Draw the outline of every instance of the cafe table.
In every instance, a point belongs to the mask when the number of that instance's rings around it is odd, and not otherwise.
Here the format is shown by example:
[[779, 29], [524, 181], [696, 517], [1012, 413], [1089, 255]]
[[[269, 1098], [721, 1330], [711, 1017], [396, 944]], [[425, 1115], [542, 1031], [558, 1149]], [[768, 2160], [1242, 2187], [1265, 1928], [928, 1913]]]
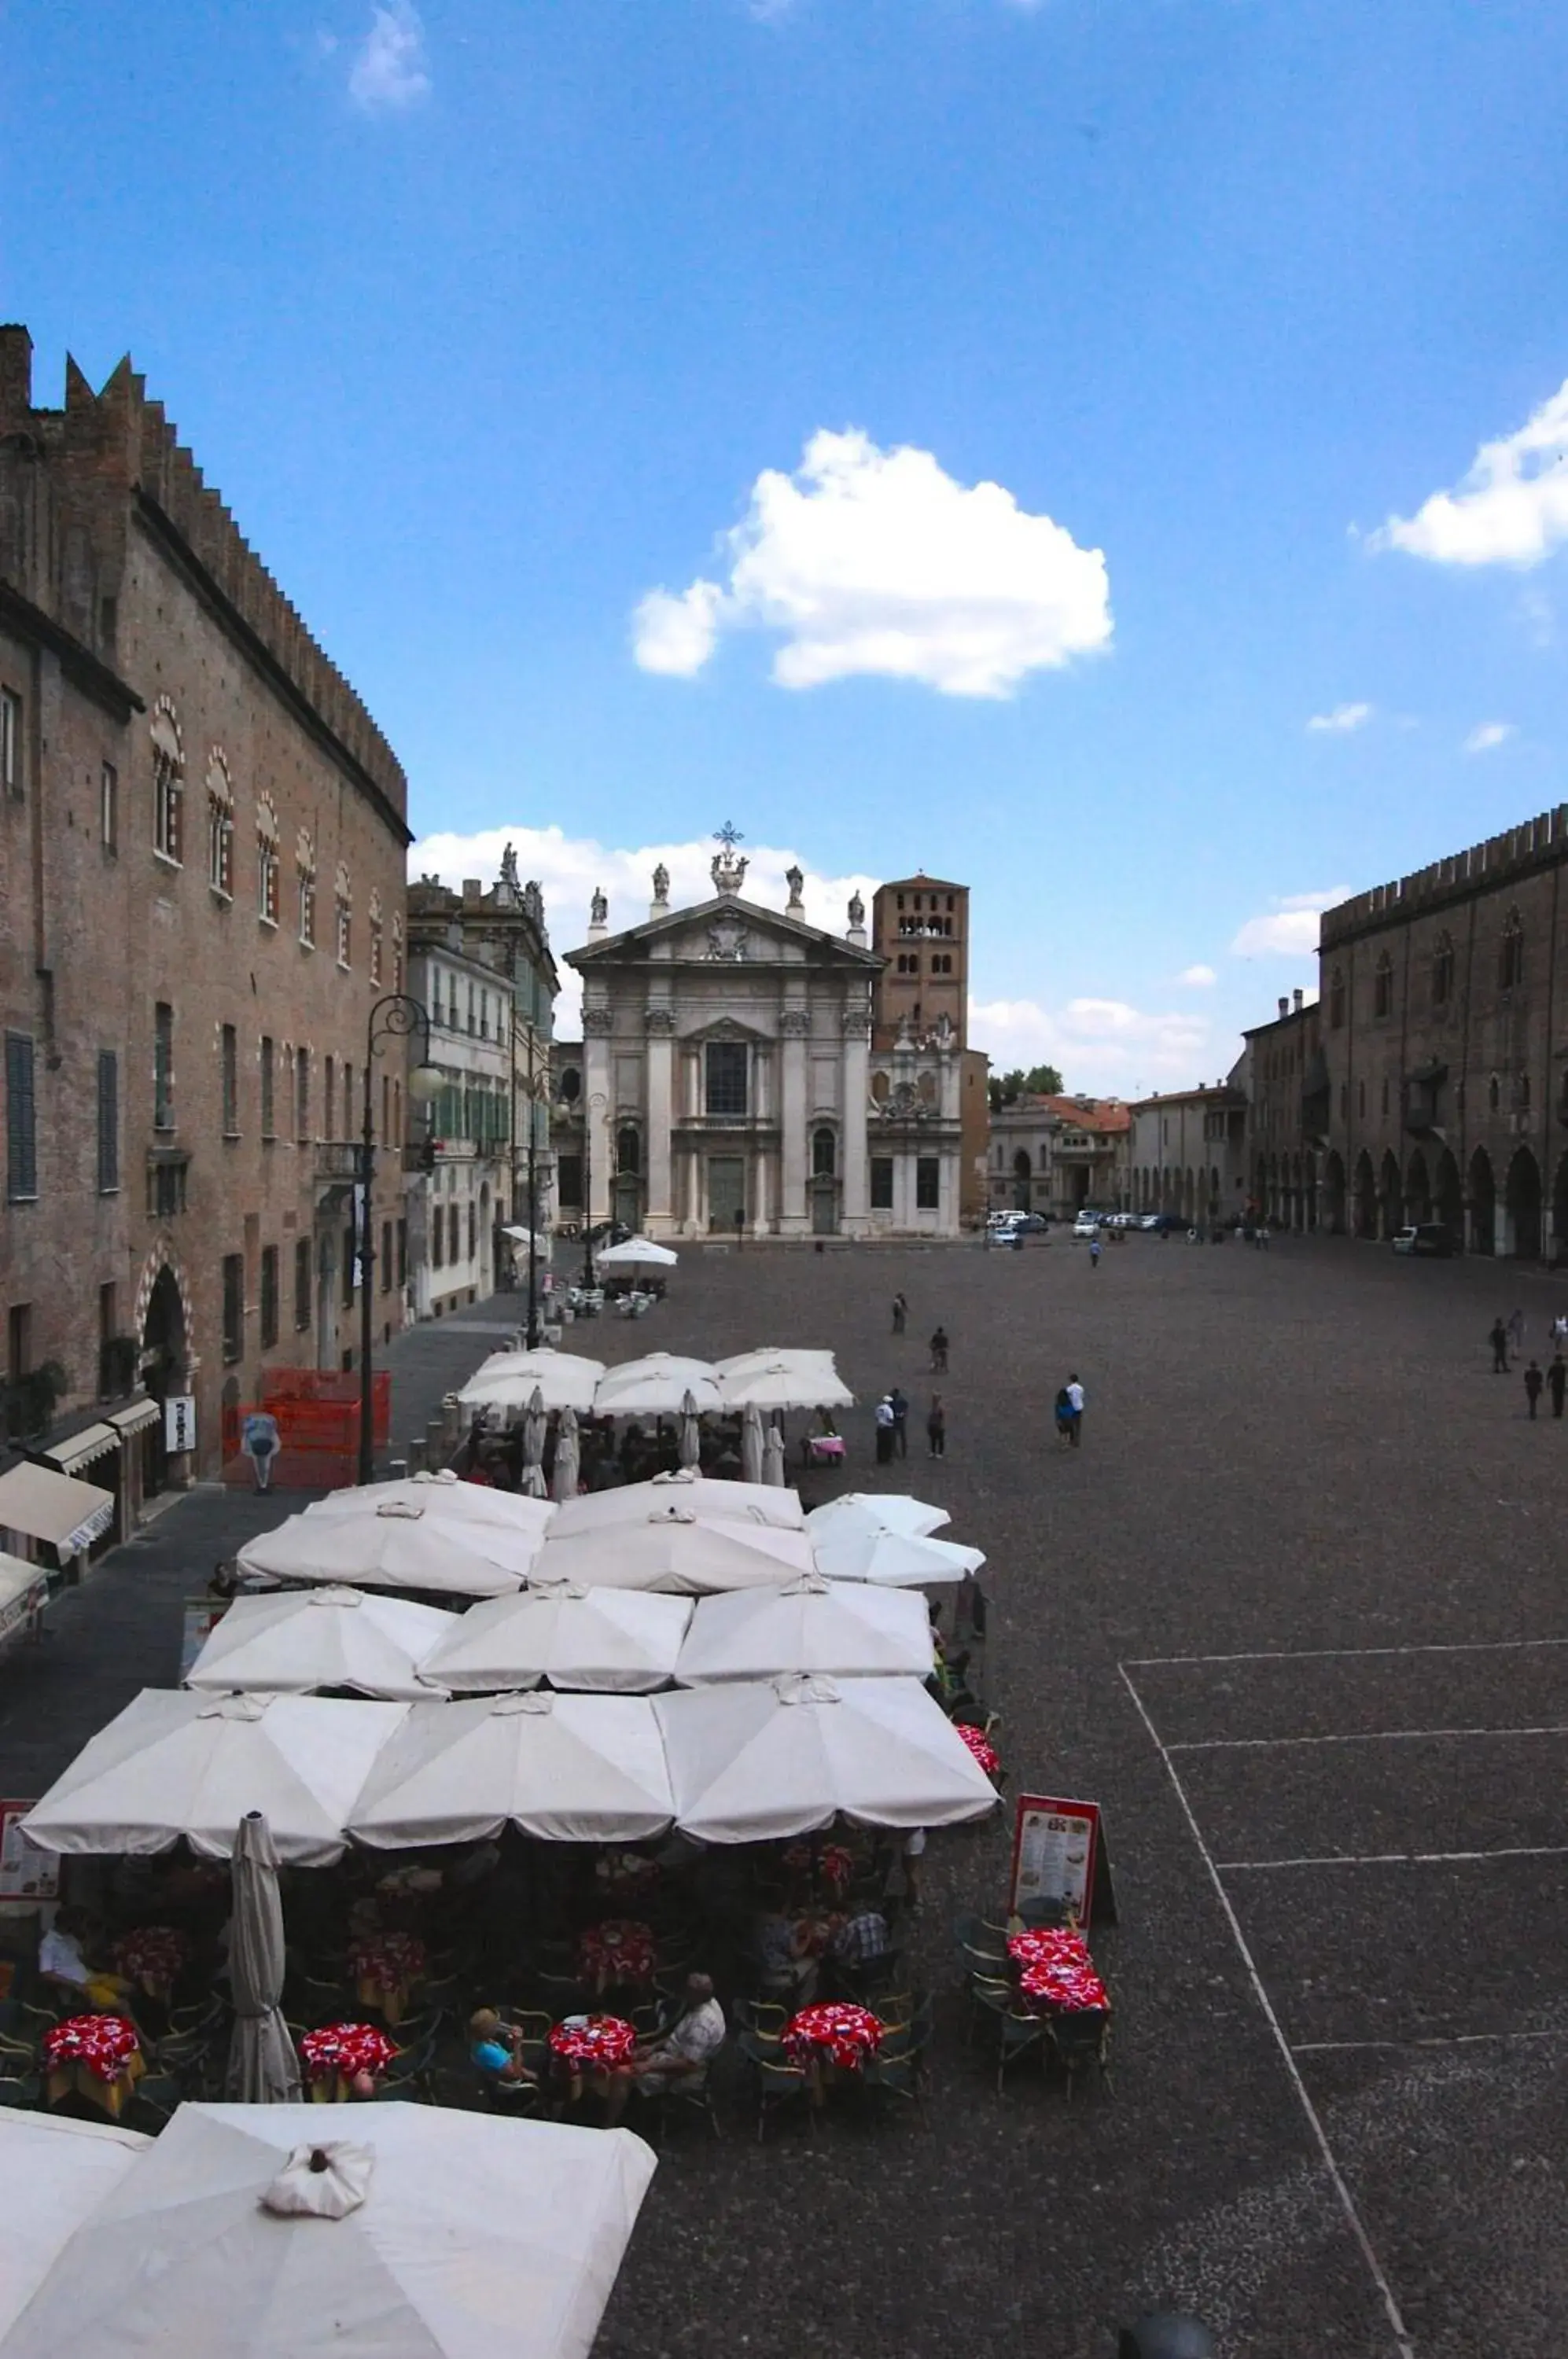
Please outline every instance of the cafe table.
[[313, 2102], [322, 2104], [352, 2102], [354, 2079], [364, 2071], [377, 2076], [397, 2053], [394, 2043], [377, 2026], [343, 2020], [301, 2035], [299, 2044]]
[[583, 1973], [592, 1981], [596, 1996], [614, 1986], [648, 1984], [655, 1977], [658, 1944], [651, 1926], [638, 1920], [614, 1919], [584, 1929], [580, 1938], [579, 1951]]
[[797, 2012], [783, 2027], [780, 2043], [786, 2057], [804, 2069], [811, 2084], [811, 2103], [819, 2106], [824, 2102], [827, 2073], [860, 2074], [867, 2059], [876, 2056], [882, 2043], [884, 2026], [869, 2009], [851, 2002], [821, 2002]]
[[48, 2069], [47, 2097], [51, 2106], [74, 2094], [100, 2108], [117, 2122], [145, 2070], [136, 2027], [126, 2018], [113, 2014], [89, 2014], [68, 2018], [44, 2032], [40, 2048]]
[[571, 2069], [573, 2078], [584, 2072], [604, 2072], [631, 2061], [637, 2038], [634, 2025], [623, 2018], [601, 2012], [569, 2017], [552, 2026], [548, 2041], [553, 2055]]
[[397, 2026], [408, 2010], [411, 1988], [425, 1973], [428, 1957], [423, 1943], [414, 1935], [396, 1930], [380, 1930], [365, 1936], [352, 1945], [348, 1958], [361, 2006], [376, 2008], [388, 2025]]
[[1110, 1997], [1094, 1967], [1083, 1935], [1071, 1928], [1029, 1929], [1008, 1937], [1008, 1955], [1017, 1972], [1019, 1993], [1032, 2010], [1040, 2013], [1110, 2013]]
[[171, 2002], [173, 1984], [190, 1952], [186, 1934], [170, 1926], [156, 1925], [133, 1929], [115, 1943], [114, 1959], [118, 1972], [151, 1997], [167, 2005]]

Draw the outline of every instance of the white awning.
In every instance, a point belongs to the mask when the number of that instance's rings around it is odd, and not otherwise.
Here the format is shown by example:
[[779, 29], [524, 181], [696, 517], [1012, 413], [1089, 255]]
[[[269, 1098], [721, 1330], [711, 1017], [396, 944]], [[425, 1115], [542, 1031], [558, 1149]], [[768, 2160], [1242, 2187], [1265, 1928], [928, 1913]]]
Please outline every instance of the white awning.
[[63, 1473], [70, 1474], [119, 1448], [120, 1435], [110, 1424], [100, 1422], [91, 1425], [62, 1441], [45, 1448], [40, 1453]]
[[64, 1556], [77, 1554], [107, 1529], [113, 1519], [115, 1503], [113, 1495], [48, 1468], [27, 1463], [17, 1465], [0, 1477], [0, 1527], [56, 1547]]
[[154, 1399], [143, 1397], [125, 1408], [109, 1413], [106, 1421], [124, 1436], [135, 1435], [154, 1426], [159, 1421], [161, 1405]]

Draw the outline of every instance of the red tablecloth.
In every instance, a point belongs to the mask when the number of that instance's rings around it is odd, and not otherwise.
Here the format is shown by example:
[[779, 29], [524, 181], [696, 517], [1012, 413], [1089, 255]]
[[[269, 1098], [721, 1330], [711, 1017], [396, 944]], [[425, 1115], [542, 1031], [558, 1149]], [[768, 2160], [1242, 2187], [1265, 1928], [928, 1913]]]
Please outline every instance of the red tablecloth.
[[989, 1776], [994, 1776], [1000, 1767], [1000, 1758], [996, 1749], [988, 1741], [981, 1729], [969, 1723], [956, 1722], [953, 1723], [958, 1736], [968, 1747], [980, 1767]]
[[651, 1927], [637, 1920], [610, 1919], [585, 1930], [580, 1939], [580, 1954], [583, 1970], [594, 1980], [601, 1992], [611, 1984], [647, 1983], [653, 1978], [656, 1963], [656, 1941]]
[[553, 2052], [570, 2064], [604, 2069], [628, 2062], [636, 2047], [637, 2034], [632, 2024], [611, 2015], [594, 2014], [581, 2018], [566, 2019], [555, 2025], [548, 2037]]
[[189, 1940], [180, 1930], [165, 1926], [146, 1926], [129, 1931], [115, 1944], [115, 1962], [120, 1973], [141, 1985], [150, 1995], [166, 1995], [189, 1954]]
[[117, 2078], [138, 2049], [136, 2027], [125, 2017], [111, 2014], [89, 2014], [71, 2017], [45, 2031], [41, 2043], [44, 2058], [50, 2066], [82, 2064], [100, 2081], [110, 2082]]
[[365, 1938], [351, 1947], [348, 1958], [354, 1981], [372, 1985], [384, 1992], [401, 1991], [426, 1970], [427, 1956], [424, 1945], [416, 1936], [395, 1930], [384, 1930]]
[[397, 2052], [393, 2041], [379, 2027], [366, 2023], [339, 2022], [301, 2035], [299, 2047], [308, 2073], [312, 2080], [322, 2080], [336, 2076], [346, 2080], [362, 2071], [381, 2072]]
[[814, 2053], [822, 2053], [842, 2070], [859, 2071], [866, 2057], [877, 2053], [884, 2030], [879, 2019], [866, 2008], [850, 2003], [830, 2002], [809, 2006], [796, 2014], [786, 2026], [781, 2038], [784, 2050], [795, 2062], [809, 2062]]
[[842, 1438], [837, 1436], [809, 1436], [806, 1444], [811, 1463], [832, 1463], [844, 1461], [846, 1447]]
[[854, 1855], [843, 1844], [830, 1843], [823, 1846], [819, 1858], [818, 1872], [822, 1881], [836, 1892], [844, 1891], [852, 1881], [855, 1870]]
[[1044, 1928], [1023, 1931], [1008, 1938], [1008, 1954], [1018, 1970], [1019, 1993], [1036, 2008], [1072, 2012], [1110, 2012], [1110, 1997], [1094, 1965], [1083, 1936], [1070, 1928]]

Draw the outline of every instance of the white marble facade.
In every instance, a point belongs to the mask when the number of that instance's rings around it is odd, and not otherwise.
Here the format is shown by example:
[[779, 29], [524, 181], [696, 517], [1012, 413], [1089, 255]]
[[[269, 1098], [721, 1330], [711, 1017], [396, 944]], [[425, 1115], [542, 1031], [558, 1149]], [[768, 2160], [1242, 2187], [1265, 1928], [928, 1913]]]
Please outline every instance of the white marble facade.
[[713, 863], [713, 897], [691, 908], [671, 909], [666, 872], [657, 869], [648, 922], [611, 936], [604, 896], [594, 894], [587, 943], [566, 955], [584, 981], [582, 1089], [591, 1221], [629, 1219], [656, 1239], [732, 1234], [741, 1212], [745, 1233], [781, 1236], [958, 1234], [960, 1172], [960, 1049], [947, 1036], [872, 1050], [874, 985], [883, 962], [869, 949], [862, 902], [852, 899], [843, 938], [805, 922], [799, 870], [789, 872], [789, 901], [782, 914], [742, 898], [746, 864], [727, 839]]

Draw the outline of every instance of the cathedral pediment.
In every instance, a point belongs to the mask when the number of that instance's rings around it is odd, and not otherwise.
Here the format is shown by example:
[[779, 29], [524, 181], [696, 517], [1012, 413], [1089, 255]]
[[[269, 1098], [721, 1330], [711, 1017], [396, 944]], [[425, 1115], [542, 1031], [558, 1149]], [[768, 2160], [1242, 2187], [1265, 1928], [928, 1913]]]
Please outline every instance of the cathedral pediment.
[[884, 962], [867, 948], [729, 893], [702, 904], [661, 914], [630, 929], [590, 942], [566, 953], [568, 962], [581, 970], [644, 963], [658, 954], [659, 963], [690, 966], [732, 965], [744, 968], [806, 966], [863, 975], [876, 973]]

